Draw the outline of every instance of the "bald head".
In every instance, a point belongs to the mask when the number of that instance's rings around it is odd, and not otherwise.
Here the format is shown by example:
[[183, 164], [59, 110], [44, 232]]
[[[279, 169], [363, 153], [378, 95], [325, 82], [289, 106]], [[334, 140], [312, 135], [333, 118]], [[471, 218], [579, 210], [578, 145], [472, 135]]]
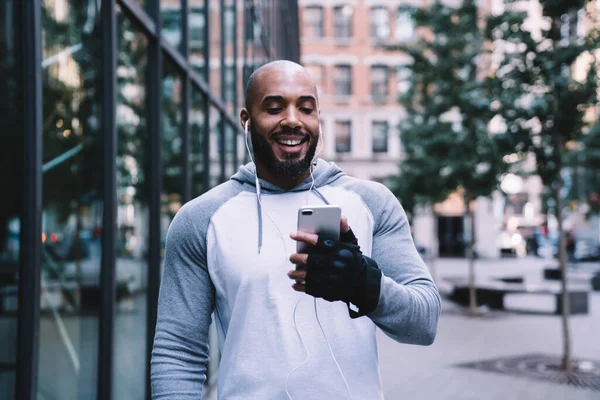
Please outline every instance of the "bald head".
[[298, 76], [307, 80], [311, 83], [315, 96], [317, 95], [316, 85], [314, 83], [307, 70], [301, 65], [291, 61], [285, 60], [276, 60], [268, 63], [260, 67], [251, 74], [247, 84], [245, 98], [245, 107], [249, 112], [254, 104], [261, 100], [257, 98], [259, 92], [265, 81], [281, 75], [290, 76]]

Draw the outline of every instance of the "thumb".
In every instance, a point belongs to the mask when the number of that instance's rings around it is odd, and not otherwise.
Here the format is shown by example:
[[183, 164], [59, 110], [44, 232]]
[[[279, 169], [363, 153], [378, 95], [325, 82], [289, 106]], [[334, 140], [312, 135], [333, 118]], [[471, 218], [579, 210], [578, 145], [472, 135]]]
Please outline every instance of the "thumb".
[[341, 217], [340, 226], [340, 231], [341, 233], [345, 233], [349, 231], [350, 229], [349, 225], [348, 224], [347, 217], [343, 216]]

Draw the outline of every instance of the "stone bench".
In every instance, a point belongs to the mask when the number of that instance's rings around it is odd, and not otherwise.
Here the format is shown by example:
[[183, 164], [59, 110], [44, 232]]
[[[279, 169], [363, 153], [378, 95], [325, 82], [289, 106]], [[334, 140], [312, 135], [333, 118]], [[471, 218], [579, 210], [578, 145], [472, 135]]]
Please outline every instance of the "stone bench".
[[[496, 280], [491, 280], [484, 282], [477, 282], [475, 286], [477, 298], [477, 305], [486, 305], [493, 309], [505, 309], [504, 304], [504, 299], [507, 294], [548, 294], [554, 296], [555, 300], [555, 305], [554, 314], [562, 314], [562, 293], [561, 288], [555, 285], [512, 283], [504, 282]], [[587, 314], [589, 311], [588, 302], [588, 287], [580, 285], [569, 285], [568, 290], [570, 314]], [[469, 285], [467, 279], [452, 279], [448, 280], [454, 285], [450, 298], [457, 303], [465, 305], [469, 305]]]

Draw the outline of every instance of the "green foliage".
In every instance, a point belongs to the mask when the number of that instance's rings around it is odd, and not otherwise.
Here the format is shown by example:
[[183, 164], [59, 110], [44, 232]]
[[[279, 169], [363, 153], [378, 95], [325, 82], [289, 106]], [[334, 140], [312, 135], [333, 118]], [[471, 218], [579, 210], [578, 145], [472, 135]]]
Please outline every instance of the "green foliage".
[[[598, 47], [598, 36], [593, 32], [581, 39], [572, 33], [565, 35], [564, 24], [574, 21], [578, 10], [585, 5], [586, 0], [570, 1], [542, 1], [543, 15], [548, 18], [549, 28], [541, 30], [541, 39], [535, 40], [518, 20], [518, 13], [510, 12], [489, 20], [487, 30], [488, 39], [494, 42], [501, 60], [489, 82], [495, 100], [495, 110], [506, 123], [506, 132], [499, 133], [504, 147], [519, 152], [531, 152], [536, 156], [537, 170], [545, 185], [549, 187], [560, 182], [562, 168], [565, 164], [567, 142], [580, 141], [585, 123], [584, 116], [588, 108], [596, 102], [598, 77], [592, 51]], [[584, 79], [579, 81], [574, 78], [573, 71], [574, 62], [585, 54], [593, 60]]]
[[488, 123], [492, 116], [490, 92], [482, 73], [484, 56], [488, 53], [484, 39], [486, 29], [481, 27], [476, 2], [472, 0], [464, 0], [460, 6], [455, 8], [449, 7], [437, 1], [428, 8], [407, 8], [413, 16], [416, 26], [430, 31], [431, 35], [419, 38], [416, 43], [406, 46], [396, 46], [409, 54], [414, 62], [407, 67], [412, 71], [407, 92], [399, 99], [408, 113], [399, 127], [405, 155], [400, 167], [401, 173], [395, 180], [394, 191], [404, 203], [423, 204], [444, 200], [449, 193], [461, 188], [466, 190], [471, 198], [490, 195], [497, 187], [498, 176], [508, 167], [503, 162], [503, 146], [488, 131]]

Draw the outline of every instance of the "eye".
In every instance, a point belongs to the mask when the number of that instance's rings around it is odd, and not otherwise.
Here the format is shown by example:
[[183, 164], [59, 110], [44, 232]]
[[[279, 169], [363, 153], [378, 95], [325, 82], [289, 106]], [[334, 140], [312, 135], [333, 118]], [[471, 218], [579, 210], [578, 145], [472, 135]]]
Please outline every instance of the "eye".
[[302, 107], [301, 106], [300, 111], [306, 114], [310, 114], [314, 111], [312, 110], [314, 109], [306, 107]]
[[281, 108], [277, 107], [270, 107], [272, 108], [267, 108], [266, 111], [270, 114], [276, 114], [281, 111]]

